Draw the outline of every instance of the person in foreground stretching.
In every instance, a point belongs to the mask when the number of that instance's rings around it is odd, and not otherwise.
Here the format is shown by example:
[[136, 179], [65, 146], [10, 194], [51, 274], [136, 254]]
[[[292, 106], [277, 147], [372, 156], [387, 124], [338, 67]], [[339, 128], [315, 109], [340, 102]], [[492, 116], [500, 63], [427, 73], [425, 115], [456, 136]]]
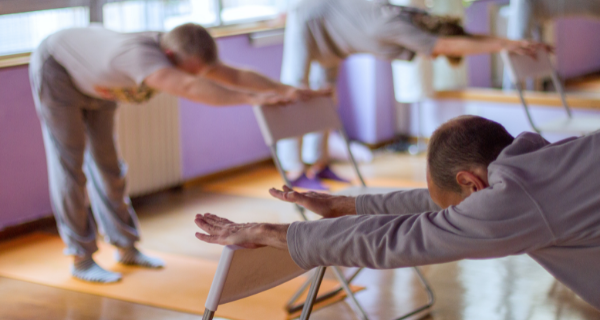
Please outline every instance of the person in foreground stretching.
[[[47, 37], [32, 54], [29, 71], [34, 100], [41, 123], [48, 167], [51, 203], [61, 237], [67, 246], [66, 254], [75, 256], [71, 274], [80, 280], [108, 283], [120, 280], [122, 275], [102, 269], [91, 257], [98, 248], [96, 242], [96, 225], [108, 242], [118, 247], [116, 258], [120, 263], [153, 268], [163, 267], [161, 259], [146, 256], [136, 249], [135, 244], [139, 239], [137, 218], [126, 193], [125, 168], [118, 156], [115, 144], [114, 125], [117, 102], [141, 103], [148, 100], [159, 91], [214, 106], [249, 104], [280, 104], [322, 93], [298, 89], [272, 80], [255, 72], [233, 68], [219, 61], [216, 42], [203, 27], [193, 24], [184, 24], [168, 32], [118, 33], [100, 27], [74, 28], [61, 31]], [[86, 183], [92, 211], [86, 208]]]
[[288, 250], [294, 261], [304, 269], [329, 265], [383, 269], [433, 264], [465, 259], [495, 258], [519, 254], [528, 254], [559, 280], [596, 308], [600, 309], [600, 275], [597, 271], [600, 260], [600, 170], [596, 167], [600, 153], [600, 132], [577, 138], [573, 137], [551, 144], [538, 134], [527, 132], [514, 138], [498, 123], [477, 116], [463, 116], [444, 123], [431, 137], [427, 159], [427, 189], [392, 192], [384, 195], [362, 195], [355, 198], [312, 193], [298, 193], [286, 188], [282, 191], [273, 189], [269, 192], [278, 199], [299, 204], [329, 219], [284, 225], [255, 223], [237, 224], [211, 214], [196, 215], [196, 224], [209, 234], [197, 233], [196, 238], [210, 243], [243, 245], [247, 247], [270, 246]]

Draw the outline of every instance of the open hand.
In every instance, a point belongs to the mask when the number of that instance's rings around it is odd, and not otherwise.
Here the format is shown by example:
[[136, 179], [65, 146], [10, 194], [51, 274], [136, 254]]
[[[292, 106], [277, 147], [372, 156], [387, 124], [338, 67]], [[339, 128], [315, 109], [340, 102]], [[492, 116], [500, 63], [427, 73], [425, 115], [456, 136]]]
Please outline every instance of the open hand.
[[297, 100], [306, 101], [317, 97], [332, 96], [333, 92], [334, 91], [330, 88], [317, 90], [306, 89], [294, 88], [295, 89], [291, 96], [291, 97], [296, 99]]
[[197, 214], [195, 220], [198, 227], [207, 232], [207, 234], [197, 232], [196, 237], [204, 242], [225, 245], [235, 245], [247, 248], [257, 248], [265, 246], [270, 246], [280, 249], [287, 250], [287, 236], [288, 224], [245, 223], [236, 223], [209, 213], [203, 214]]
[[535, 59], [539, 50], [544, 50], [548, 52], [553, 52], [553, 47], [547, 44], [539, 42], [527, 40], [522, 40], [516, 41], [510, 40], [506, 40], [504, 46], [506, 50], [512, 53], [529, 56]]
[[197, 232], [196, 237], [204, 242], [225, 245], [236, 245], [247, 248], [256, 248], [265, 246], [257, 243], [257, 236], [260, 226], [256, 223], [246, 223], [242, 224], [236, 223], [209, 213], [203, 214], [197, 214], [195, 221], [196, 225], [209, 234]]
[[334, 218], [343, 216], [356, 214], [355, 203], [355, 198], [343, 196], [336, 196], [328, 194], [313, 192], [308, 192], [302, 193], [294, 191], [286, 186], [283, 186], [283, 190], [278, 190], [274, 188], [270, 189], [269, 192], [272, 196], [280, 200], [298, 204], [313, 212], [317, 213], [325, 218]]
[[276, 93], [270, 92], [265, 93], [258, 93], [253, 95], [250, 103], [251, 105], [268, 106], [285, 105], [294, 102], [295, 100], [283, 95]]

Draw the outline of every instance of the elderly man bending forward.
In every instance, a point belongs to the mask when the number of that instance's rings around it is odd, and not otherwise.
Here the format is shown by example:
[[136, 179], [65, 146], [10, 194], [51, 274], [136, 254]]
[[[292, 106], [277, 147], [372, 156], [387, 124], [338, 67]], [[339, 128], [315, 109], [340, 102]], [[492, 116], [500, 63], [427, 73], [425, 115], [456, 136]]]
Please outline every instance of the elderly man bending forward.
[[570, 138], [551, 144], [539, 135], [527, 132], [514, 138], [498, 123], [477, 116], [463, 116], [445, 123], [431, 137], [427, 159], [427, 189], [400, 191], [382, 195], [362, 195], [355, 198], [311, 193], [298, 193], [286, 188], [282, 191], [271, 189], [271, 195], [282, 200], [297, 203], [329, 219], [306, 222], [295, 222], [290, 225], [264, 224], [237, 224], [211, 214], [197, 215], [196, 224], [209, 234], [197, 233], [197, 238], [210, 243], [243, 245], [247, 247], [270, 246], [288, 250], [294, 261], [304, 269], [332, 265], [381, 269], [423, 265], [467, 259], [495, 258], [519, 254], [528, 254], [559, 280], [596, 308], [600, 308], [600, 273], [596, 272], [600, 261], [600, 171], [597, 167], [597, 160], [600, 156], [600, 132], [577, 138]]

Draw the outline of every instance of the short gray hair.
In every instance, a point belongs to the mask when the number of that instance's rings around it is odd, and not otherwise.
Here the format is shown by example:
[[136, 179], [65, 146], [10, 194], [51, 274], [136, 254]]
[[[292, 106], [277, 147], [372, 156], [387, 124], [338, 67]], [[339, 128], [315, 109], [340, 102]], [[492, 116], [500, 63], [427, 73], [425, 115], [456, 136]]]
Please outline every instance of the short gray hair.
[[196, 57], [200, 59], [205, 63], [210, 64], [215, 63], [218, 59], [218, 53], [217, 46], [215, 41], [205, 28], [197, 24], [189, 23], [179, 26], [168, 32], [163, 34], [160, 42], [162, 48], [164, 49], [173, 51], [177, 60], [192, 57]]
[[439, 187], [446, 190], [460, 193], [461, 189], [456, 180], [456, 176], [459, 171], [472, 170], [476, 167], [482, 167], [487, 168], [491, 162], [495, 161], [502, 150], [512, 143], [514, 139], [501, 124], [478, 116], [461, 116], [445, 123], [433, 133], [428, 146], [427, 162], [431, 179]]

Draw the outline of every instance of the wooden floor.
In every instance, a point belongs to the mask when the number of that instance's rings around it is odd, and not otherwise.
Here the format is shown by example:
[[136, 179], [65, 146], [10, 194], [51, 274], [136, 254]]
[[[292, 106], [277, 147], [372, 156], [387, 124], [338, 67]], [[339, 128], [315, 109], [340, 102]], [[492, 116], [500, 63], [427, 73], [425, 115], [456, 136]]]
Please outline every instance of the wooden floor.
[[[554, 280], [547, 272], [526, 255], [500, 259], [477, 261], [463, 261], [429, 266], [421, 268], [431, 283], [436, 295], [436, 303], [428, 319], [449, 320], [576, 319], [600, 319], [600, 313], [559, 285], [550, 295]], [[215, 192], [214, 186], [224, 184], [223, 180], [206, 183], [197, 187], [159, 194], [134, 201], [140, 220], [143, 238], [140, 244], [142, 248], [218, 260], [221, 248], [215, 245], [204, 244], [194, 238], [195, 227], [193, 220], [196, 213], [212, 212], [236, 221], [290, 222], [299, 219], [293, 207], [289, 204], [262, 197], [243, 196]], [[4, 278], [0, 278], [0, 319], [45, 319], [144, 320], [164, 319], [177, 320], [201, 319], [201, 316], [167, 310]], [[425, 301], [425, 296], [411, 269], [379, 271], [364, 270], [354, 283], [368, 287], [357, 295], [371, 319], [392, 319]], [[373, 163], [361, 166], [366, 178], [380, 178], [412, 181], [416, 185], [424, 185], [425, 158], [380, 152]], [[311, 319], [357, 319], [349, 303], [341, 302], [314, 313]], [[349, 165], [338, 165], [338, 171], [351, 177]], [[255, 170], [272, 170], [268, 166]]]

